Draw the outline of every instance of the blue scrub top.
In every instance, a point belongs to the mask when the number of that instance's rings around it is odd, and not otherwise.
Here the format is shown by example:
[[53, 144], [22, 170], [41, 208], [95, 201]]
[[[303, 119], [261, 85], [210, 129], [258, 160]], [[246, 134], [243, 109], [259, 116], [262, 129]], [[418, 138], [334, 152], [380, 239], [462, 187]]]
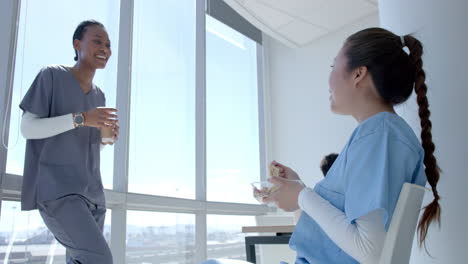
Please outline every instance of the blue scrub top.
[[[426, 182], [426, 176], [424, 170], [424, 151], [418, 139], [408, 124], [398, 115], [386, 112], [382, 112], [375, 115], [362, 122], [354, 131], [348, 142], [328, 172], [325, 178], [315, 186], [314, 191], [333, 205], [344, 212], [349, 222], [353, 223], [358, 218], [378, 209], [382, 210], [384, 218], [384, 225], [387, 231], [403, 184], [407, 182], [424, 186]], [[339, 248], [327, 235], [315, 221], [303, 212], [296, 226], [290, 241], [290, 247], [297, 252], [296, 263], [328, 264], [333, 263], [345, 264], [358, 262]]]
[[[89, 127], [79, 127], [49, 138], [31, 140], [27, 140], [22, 190], [22, 210], [29, 210], [36, 209], [38, 202], [53, 200], [71, 194], [78, 194], [84, 196], [92, 202], [99, 205], [105, 205], [105, 201], [100, 172], [100, 133], [97, 128]], [[91, 91], [87, 94], [83, 92], [77, 80], [67, 67], [59, 65], [44, 67], [39, 73], [20, 104], [21, 109], [39, 116], [41, 118], [49, 118], [79, 112], [84, 112], [100, 106], [105, 106], [105, 98], [103, 92], [94, 85]]]

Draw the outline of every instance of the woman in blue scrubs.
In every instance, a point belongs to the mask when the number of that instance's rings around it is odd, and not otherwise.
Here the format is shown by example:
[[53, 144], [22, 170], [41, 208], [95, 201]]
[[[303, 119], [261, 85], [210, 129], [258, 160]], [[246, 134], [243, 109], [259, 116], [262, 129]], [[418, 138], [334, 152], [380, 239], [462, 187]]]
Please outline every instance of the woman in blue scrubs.
[[[407, 182], [423, 186], [429, 181], [435, 199], [426, 206], [418, 227], [420, 243], [424, 243], [429, 224], [440, 219], [439, 197], [436, 186], [440, 176], [437, 162], [434, 156], [434, 145], [432, 141], [429, 105], [426, 95], [425, 73], [422, 67], [422, 44], [411, 35], [398, 36], [389, 31], [379, 28], [370, 28], [358, 32], [348, 37], [335, 59], [329, 79], [330, 103], [331, 109], [334, 113], [351, 116], [359, 123], [348, 141], [328, 172], [326, 177], [312, 188], [307, 187], [297, 181], [287, 181], [300, 179], [299, 175], [290, 168], [277, 162], [272, 164], [280, 168], [280, 177], [269, 178], [271, 182], [279, 185], [279, 190], [267, 199], [286, 211], [294, 211], [299, 209], [303, 211], [290, 240], [290, 247], [297, 252], [296, 264], [315, 264], [378, 263], [386, 234], [403, 184]], [[422, 131], [420, 140], [414, 133], [408, 124], [395, 113], [394, 106], [405, 102], [414, 90], [416, 94]], [[409, 48], [409, 54], [403, 49]], [[206, 263], [218, 263], [213, 260]]]
[[[325, 178], [312, 189], [296, 183], [279, 178], [270, 180], [281, 186], [276, 195], [271, 198], [279, 207], [289, 211], [301, 208], [304, 212], [299, 221], [290, 242], [290, 247], [298, 252], [296, 263], [378, 263], [384, 240], [403, 184], [407, 182], [424, 186], [428, 180], [433, 192], [434, 199], [425, 209], [418, 227], [420, 243], [424, 243], [429, 224], [440, 219], [439, 197], [436, 186], [440, 176], [437, 162], [434, 156], [434, 145], [432, 141], [429, 105], [426, 95], [425, 73], [422, 67], [422, 45], [417, 39], [409, 35], [401, 37], [381, 28], [370, 28], [351, 35], [345, 42], [335, 59], [329, 79], [331, 110], [337, 114], [350, 115], [359, 123]], [[394, 106], [404, 102], [409, 98], [414, 89], [416, 93], [421, 123], [421, 141], [406, 122], [395, 113]], [[298, 175], [291, 168], [278, 163], [274, 164], [280, 168], [282, 178], [299, 179]], [[404, 47], [409, 48], [409, 53], [405, 52]]]
[[100, 154], [101, 142], [100, 129], [113, 127], [115, 138], [118, 134], [117, 117], [114, 113], [117, 109], [105, 108], [105, 95], [93, 82], [95, 70], [104, 68], [111, 54], [110, 40], [104, 26], [99, 22], [91, 20], [79, 24], [73, 36], [73, 46], [75, 50], [75, 65], [71, 67], [60, 65], [46, 66], [40, 71], [21, 103], [20, 108], [24, 111], [22, 121], [22, 133], [27, 140], [24, 176], [22, 190], [22, 210], [38, 209], [46, 225], [56, 238], [66, 249], [67, 263], [83, 263], [109, 264], [113, 262], [110, 250], [102, 234], [106, 209], [102, 182], [100, 172]]

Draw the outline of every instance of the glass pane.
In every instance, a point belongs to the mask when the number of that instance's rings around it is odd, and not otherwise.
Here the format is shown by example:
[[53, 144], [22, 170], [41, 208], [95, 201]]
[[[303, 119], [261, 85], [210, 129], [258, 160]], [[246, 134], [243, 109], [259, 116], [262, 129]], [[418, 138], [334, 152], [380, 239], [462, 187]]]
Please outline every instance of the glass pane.
[[194, 257], [195, 247], [195, 215], [189, 214], [162, 213], [157, 212], [128, 211], [127, 216], [127, 240], [126, 263], [131, 264], [154, 263], [152, 264], [169, 263], [179, 264], [188, 263], [195, 263]]
[[[20, 211], [20, 202], [6, 201], [2, 201], [0, 227], [0, 263], [31, 264], [40, 264], [44, 263], [51, 264], [61, 264], [65, 263], [65, 248], [55, 240], [51, 232], [46, 228], [38, 211]], [[104, 232], [106, 240], [109, 244], [110, 238], [110, 217], [111, 213], [109, 209], [106, 214], [106, 218], [104, 228]]]
[[[115, 107], [117, 73], [119, 20], [120, 10], [119, 1], [107, 0], [103, 1], [83, 0], [64, 1], [60, 0], [22, 0], [21, 7], [20, 22], [19, 26], [14, 77], [13, 98], [11, 108], [11, 114], [9, 134], [9, 147], [6, 172], [19, 175], [23, 174], [25, 142], [19, 131], [22, 112], [18, 106], [40, 69], [46, 65], [55, 64], [74, 65], [74, 52], [72, 44], [72, 36], [77, 25], [82, 21], [88, 19], [96, 19], [105, 25], [112, 43], [113, 54], [105, 69], [97, 71], [94, 80], [95, 84], [101, 88], [106, 96], [106, 102], [108, 106]], [[106, 146], [101, 153], [101, 172], [105, 188], [112, 189], [113, 159], [113, 147]], [[45, 9], [47, 6], [47, 15], [44, 15]]]
[[252, 197], [250, 183], [260, 179], [259, 133], [257, 76], [257, 66], [256, 43], [211, 17], [206, 15], [206, 31], [207, 95], [207, 195], [208, 200], [227, 202], [256, 203], [255, 199]]
[[171, 1], [135, 0], [132, 74], [129, 161], [129, 191], [134, 192], [192, 199], [195, 197], [195, 0]]
[[246, 234], [241, 232], [243, 226], [255, 226], [256, 224], [254, 216], [243, 216], [221, 215], [208, 215], [207, 218], [208, 233], [207, 240], [208, 258], [224, 258], [231, 259], [246, 260], [245, 236]]

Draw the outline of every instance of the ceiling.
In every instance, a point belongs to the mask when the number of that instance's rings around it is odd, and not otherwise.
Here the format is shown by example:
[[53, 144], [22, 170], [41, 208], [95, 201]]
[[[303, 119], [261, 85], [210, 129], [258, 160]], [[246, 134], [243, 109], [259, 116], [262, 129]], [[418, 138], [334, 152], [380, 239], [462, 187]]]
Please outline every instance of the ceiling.
[[223, 0], [247, 20], [265, 33], [278, 40], [288, 46], [293, 47], [302, 47], [323, 36], [337, 30], [346, 25], [351, 24], [355, 21], [375, 13], [378, 11], [378, 0]]

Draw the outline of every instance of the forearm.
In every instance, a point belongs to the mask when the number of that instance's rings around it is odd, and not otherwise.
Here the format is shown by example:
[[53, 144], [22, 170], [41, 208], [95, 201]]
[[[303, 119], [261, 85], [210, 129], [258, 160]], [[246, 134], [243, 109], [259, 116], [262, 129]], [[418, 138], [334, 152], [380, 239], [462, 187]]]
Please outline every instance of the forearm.
[[73, 119], [72, 114], [68, 114], [60, 116], [48, 118], [40, 118], [36, 115], [28, 112], [24, 112], [21, 122], [21, 132], [24, 138], [29, 139], [42, 139], [52, 137], [62, 133], [66, 132], [75, 128], [73, 123]]
[[335, 207], [312, 190], [305, 187], [299, 196], [299, 204], [300, 208], [317, 222], [332, 241], [348, 254], [361, 263], [377, 263], [380, 256], [386, 234], [383, 223], [383, 216], [381, 210], [373, 211], [366, 215], [356, 219], [355, 223], [349, 223], [345, 213]]
[[[48, 118], [41, 118], [29, 112], [25, 112], [22, 118], [21, 125], [21, 132], [24, 138], [29, 139], [42, 139], [52, 137], [62, 133], [66, 132], [75, 128], [72, 114], [69, 114], [56, 117]], [[104, 148], [105, 144], [100, 143], [100, 148], [101, 152]]]

